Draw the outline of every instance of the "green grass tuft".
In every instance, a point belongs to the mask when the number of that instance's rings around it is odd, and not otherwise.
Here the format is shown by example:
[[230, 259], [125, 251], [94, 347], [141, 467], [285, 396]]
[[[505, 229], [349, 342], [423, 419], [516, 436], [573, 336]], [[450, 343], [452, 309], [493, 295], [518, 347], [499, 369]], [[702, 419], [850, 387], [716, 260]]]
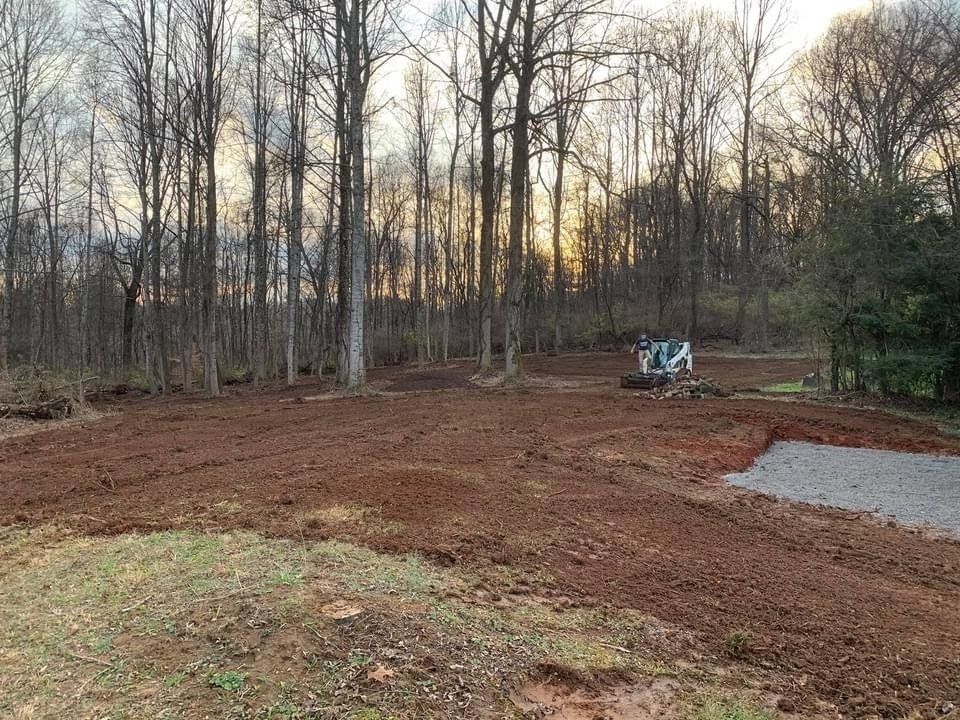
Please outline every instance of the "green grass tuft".
[[762, 392], [775, 393], [806, 393], [811, 391], [811, 388], [804, 387], [800, 381], [795, 382], [786, 382], [769, 385], [762, 388]]
[[737, 631], [729, 634], [724, 640], [724, 645], [726, 650], [729, 655], [735, 658], [740, 658], [748, 652], [752, 643], [752, 639], [748, 632]]
[[691, 716], [692, 720], [774, 720], [774, 715], [764, 710], [757, 708], [738, 699], [724, 698], [706, 700], [699, 705]]
[[209, 680], [210, 685], [230, 692], [236, 692], [242, 689], [246, 682], [246, 674], [233, 670], [212, 674]]

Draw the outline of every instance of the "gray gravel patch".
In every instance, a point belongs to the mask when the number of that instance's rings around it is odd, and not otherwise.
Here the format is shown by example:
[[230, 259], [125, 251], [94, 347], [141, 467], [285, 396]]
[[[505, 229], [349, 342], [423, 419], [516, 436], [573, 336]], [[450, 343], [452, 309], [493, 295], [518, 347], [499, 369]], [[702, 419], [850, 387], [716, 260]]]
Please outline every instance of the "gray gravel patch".
[[726, 476], [726, 480], [734, 485], [797, 501], [858, 511], [868, 511], [894, 518], [901, 523], [932, 525], [960, 535], [960, 458], [913, 453], [839, 447], [801, 442], [777, 442], [746, 472]]

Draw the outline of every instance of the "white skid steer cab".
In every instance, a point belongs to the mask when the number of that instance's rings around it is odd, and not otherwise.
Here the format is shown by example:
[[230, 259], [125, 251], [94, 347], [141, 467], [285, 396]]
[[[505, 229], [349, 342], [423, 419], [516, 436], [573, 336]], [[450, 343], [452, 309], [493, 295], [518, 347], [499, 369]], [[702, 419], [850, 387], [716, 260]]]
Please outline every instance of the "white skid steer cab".
[[693, 358], [690, 342], [682, 342], [676, 339], [652, 338], [651, 362], [647, 372], [630, 372], [621, 376], [621, 387], [645, 390], [651, 390], [669, 385], [679, 379], [691, 375], [693, 368]]

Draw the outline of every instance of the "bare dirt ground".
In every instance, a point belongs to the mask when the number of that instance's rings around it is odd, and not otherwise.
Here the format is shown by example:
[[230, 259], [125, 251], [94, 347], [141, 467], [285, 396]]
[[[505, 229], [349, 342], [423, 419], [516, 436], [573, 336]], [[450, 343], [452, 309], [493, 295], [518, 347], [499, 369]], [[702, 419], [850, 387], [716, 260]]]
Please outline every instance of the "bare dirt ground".
[[[781, 502], [723, 485], [722, 475], [744, 469], [775, 439], [960, 455], [960, 439], [941, 435], [932, 425], [877, 412], [774, 400], [649, 400], [615, 387], [617, 374], [631, 368], [629, 355], [530, 357], [528, 372], [584, 380], [581, 387], [482, 389], [470, 386], [471, 364], [372, 370], [370, 383], [383, 394], [352, 398], [320, 399], [330, 385], [311, 379], [294, 388], [238, 389], [218, 401], [194, 397], [124, 403], [116, 416], [0, 442], [0, 525], [59, 525], [94, 535], [167, 529], [250, 529], [292, 539], [338, 538], [390, 553], [416, 552], [449, 567], [509, 567], [530, 580], [510, 587], [511, 593], [559, 596], [574, 606], [643, 612], [690, 633], [689, 658], [733, 657], [801, 711], [827, 701], [851, 716], [906, 716], [912, 711], [931, 713], [960, 694], [960, 543], [850, 514]], [[805, 361], [698, 357], [697, 371], [734, 390], [794, 380], [810, 369]]]

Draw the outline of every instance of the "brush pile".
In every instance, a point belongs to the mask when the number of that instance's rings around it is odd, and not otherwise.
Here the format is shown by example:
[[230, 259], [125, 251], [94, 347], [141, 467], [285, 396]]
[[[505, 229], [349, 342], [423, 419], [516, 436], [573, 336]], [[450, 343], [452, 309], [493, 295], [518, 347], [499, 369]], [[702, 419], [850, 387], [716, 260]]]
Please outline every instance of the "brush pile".
[[20, 418], [38, 421], [43, 420], [61, 420], [72, 416], [83, 403], [83, 381], [71, 380], [38, 367], [17, 368], [8, 375], [0, 377], [0, 419], [11, 418]]
[[49, 420], [64, 419], [71, 416], [73, 409], [73, 403], [69, 398], [61, 397], [49, 401], [33, 403], [22, 403], [0, 404], [0, 419], [11, 417], [20, 417], [35, 420]]
[[688, 399], [702, 399], [706, 397], [729, 397], [731, 393], [724, 391], [718, 383], [703, 377], [692, 375], [688, 375], [674, 379], [672, 383], [646, 391], [636, 393], [636, 396], [655, 399], [677, 398]]

